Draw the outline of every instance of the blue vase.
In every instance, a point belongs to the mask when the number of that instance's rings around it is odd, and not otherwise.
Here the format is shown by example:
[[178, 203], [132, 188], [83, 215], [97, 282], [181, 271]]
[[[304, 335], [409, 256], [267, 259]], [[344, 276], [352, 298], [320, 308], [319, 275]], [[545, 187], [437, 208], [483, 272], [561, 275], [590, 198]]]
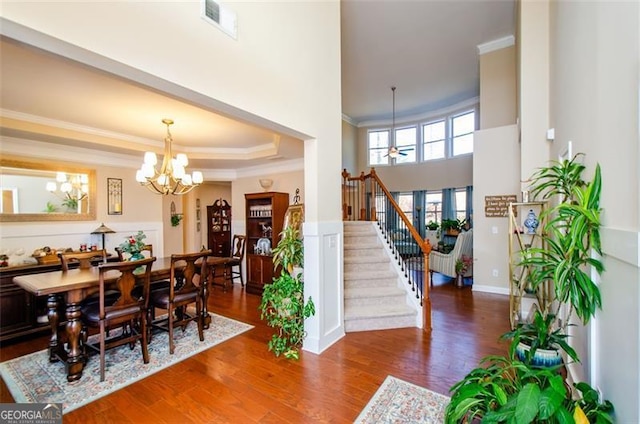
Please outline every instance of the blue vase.
[[134, 261], [141, 260], [145, 258], [143, 254], [140, 252], [132, 252], [130, 257], [129, 260], [130, 261]]
[[531, 208], [523, 224], [524, 226], [527, 230], [528, 234], [534, 234], [539, 224], [539, 221], [536, 216], [533, 210]]

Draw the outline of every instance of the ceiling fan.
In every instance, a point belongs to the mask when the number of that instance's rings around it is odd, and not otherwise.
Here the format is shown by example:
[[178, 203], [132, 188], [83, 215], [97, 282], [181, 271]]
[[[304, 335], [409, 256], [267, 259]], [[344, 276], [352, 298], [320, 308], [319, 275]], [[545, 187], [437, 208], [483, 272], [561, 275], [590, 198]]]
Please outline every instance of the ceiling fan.
[[400, 155], [403, 156], [407, 156], [407, 151], [413, 150], [413, 146], [408, 146], [403, 148], [399, 148], [395, 146], [395, 94], [396, 86], [391, 86], [392, 94], [392, 117], [391, 140], [390, 147], [387, 153], [384, 157], [396, 158]]

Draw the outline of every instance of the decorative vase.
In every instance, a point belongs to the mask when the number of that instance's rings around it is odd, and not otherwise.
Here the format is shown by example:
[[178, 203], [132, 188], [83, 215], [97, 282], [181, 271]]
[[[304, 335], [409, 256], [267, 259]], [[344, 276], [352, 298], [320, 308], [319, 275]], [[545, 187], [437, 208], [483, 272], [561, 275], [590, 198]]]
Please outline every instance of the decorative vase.
[[140, 252], [131, 252], [131, 257], [130, 255], [129, 261], [135, 261], [145, 259], [144, 255]]
[[463, 274], [456, 274], [455, 285], [459, 288], [463, 288], [464, 286]]
[[534, 234], [539, 224], [539, 220], [538, 220], [536, 215], [532, 209], [531, 208], [523, 224], [524, 226], [527, 230], [528, 234]]

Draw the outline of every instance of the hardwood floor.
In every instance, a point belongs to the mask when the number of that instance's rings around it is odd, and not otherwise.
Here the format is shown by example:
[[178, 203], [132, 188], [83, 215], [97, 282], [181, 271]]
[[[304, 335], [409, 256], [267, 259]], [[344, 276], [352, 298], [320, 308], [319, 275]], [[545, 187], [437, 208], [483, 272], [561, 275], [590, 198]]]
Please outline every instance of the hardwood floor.
[[[209, 304], [212, 312], [255, 325], [254, 329], [63, 416], [65, 424], [84, 423], [308, 423], [315, 422], [352, 423], [388, 374], [444, 394], [486, 355], [505, 353], [506, 343], [498, 342], [498, 336], [509, 329], [508, 297], [470, 291], [470, 287], [456, 288], [451, 280], [437, 279], [432, 290], [433, 330], [430, 335], [417, 328], [350, 333], [320, 355], [304, 352], [298, 362], [275, 357], [265, 346], [273, 331], [259, 320], [259, 296], [248, 294], [238, 285], [225, 293], [219, 287], [213, 290]], [[46, 336], [31, 340], [4, 345], [0, 349], [1, 361], [47, 347]], [[2, 381], [0, 402], [14, 402]]]

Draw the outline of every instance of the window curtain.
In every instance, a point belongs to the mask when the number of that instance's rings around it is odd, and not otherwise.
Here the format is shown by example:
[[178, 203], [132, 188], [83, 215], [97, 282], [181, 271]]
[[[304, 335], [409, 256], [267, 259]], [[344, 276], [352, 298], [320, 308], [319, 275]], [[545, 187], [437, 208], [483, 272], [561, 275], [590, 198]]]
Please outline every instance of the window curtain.
[[413, 225], [417, 230], [420, 235], [424, 238], [426, 234], [425, 220], [426, 206], [425, 202], [426, 196], [425, 191], [420, 190], [418, 191], [413, 191], [414, 219]]
[[466, 187], [466, 215], [467, 223], [468, 221], [470, 227], [473, 227], [473, 221], [472, 223], [473, 215], [473, 203], [472, 199], [473, 191], [473, 186], [470, 185]]
[[456, 219], [456, 211], [455, 188], [447, 188], [442, 191], [442, 220], [448, 219], [452, 220]]

